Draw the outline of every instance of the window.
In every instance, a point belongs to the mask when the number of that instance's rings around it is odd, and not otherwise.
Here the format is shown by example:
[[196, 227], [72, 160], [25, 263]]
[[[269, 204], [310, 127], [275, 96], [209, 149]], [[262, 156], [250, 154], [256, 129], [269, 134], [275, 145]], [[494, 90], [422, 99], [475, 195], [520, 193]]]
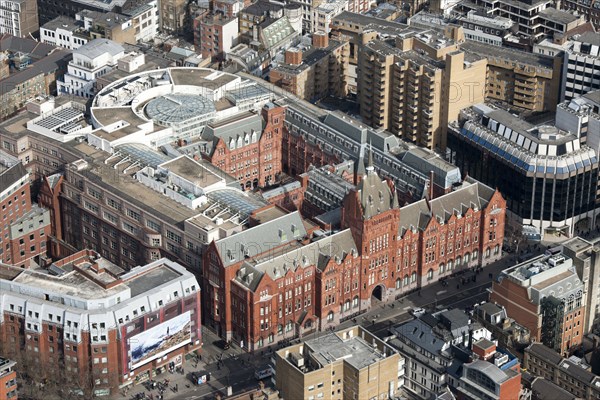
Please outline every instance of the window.
[[138, 213], [130, 209], [126, 209], [126, 215], [131, 218], [138, 222], [141, 221], [141, 215]]
[[182, 242], [182, 237], [169, 230], [167, 230], [167, 238], [179, 244], [183, 243]]

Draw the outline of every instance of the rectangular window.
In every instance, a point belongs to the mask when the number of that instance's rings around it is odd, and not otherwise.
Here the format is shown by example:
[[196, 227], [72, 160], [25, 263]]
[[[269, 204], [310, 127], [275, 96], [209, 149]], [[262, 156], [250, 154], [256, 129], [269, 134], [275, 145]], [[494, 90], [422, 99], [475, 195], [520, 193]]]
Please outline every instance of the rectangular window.
[[182, 242], [182, 237], [169, 230], [167, 230], [167, 238], [179, 244], [183, 243]]
[[141, 221], [141, 215], [138, 213], [130, 209], [126, 209], [126, 215], [131, 218], [138, 222]]

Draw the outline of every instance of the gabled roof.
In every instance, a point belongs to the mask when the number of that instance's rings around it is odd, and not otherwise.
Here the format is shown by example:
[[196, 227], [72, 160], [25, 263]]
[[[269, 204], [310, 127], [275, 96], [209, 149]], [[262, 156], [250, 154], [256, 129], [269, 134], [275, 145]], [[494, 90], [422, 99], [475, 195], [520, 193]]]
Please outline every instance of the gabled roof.
[[400, 213], [399, 228], [398, 233], [401, 238], [407, 230], [415, 229], [420, 230], [424, 230], [431, 218], [431, 213], [426, 199], [422, 199], [418, 201], [401, 208]]
[[231, 140], [234, 140], [237, 145], [237, 139], [242, 138], [243, 141], [248, 134], [249, 141], [254, 132], [256, 141], [259, 141], [262, 134], [263, 126], [262, 117], [256, 113], [250, 112], [246, 112], [231, 118], [213, 123], [208, 124], [205, 128], [202, 134], [203, 139], [208, 140], [218, 141], [221, 138], [228, 147]]
[[39, 59], [48, 55], [57, 48], [53, 46], [27, 38], [22, 38], [7, 34], [0, 37], [0, 51], [19, 52], [28, 54], [34, 58]]
[[276, 257], [270, 257], [255, 264], [252, 259], [247, 261], [241, 267], [236, 280], [243, 285], [254, 292], [265, 274], [274, 280], [284, 277], [289, 270], [294, 271], [308, 267], [313, 266], [320, 270], [324, 270], [331, 259], [336, 259], [342, 262], [346, 256], [357, 256], [358, 252], [350, 228], [306, 245], [292, 249]]
[[215, 242], [216, 247], [221, 256], [223, 266], [227, 267], [248, 258], [252, 258], [270, 251], [279, 246], [301, 239], [307, 235], [307, 233], [301, 216], [299, 211], [293, 212], [222, 239]]
[[560, 354], [544, 345], [540, 343], [532, 343], [526, 350], [537, 357], [545, 361], [557, 366], [563, 359]]
[[453, 215], [459, 214], [464, 215], [468, 209], [477, 207], [480, 210], [486, 206], [491, 198], [490, 191], [480, 190], [480, 186], [485, 186], [479, 183], [464, 185], [459, 189], [434, 199], [429, 202], [432, 214], [434, 216], [445, 222]]
[[386, 182], [381, 179], [374, 169], [373, 162], [372, 149], [369, 152], [369, 159], [366, 173], [358, 185], [358, 190], [363, 211], [363, 215], [366, 220], [370, 218], [393, 208], [394, 204], [397, 200]]

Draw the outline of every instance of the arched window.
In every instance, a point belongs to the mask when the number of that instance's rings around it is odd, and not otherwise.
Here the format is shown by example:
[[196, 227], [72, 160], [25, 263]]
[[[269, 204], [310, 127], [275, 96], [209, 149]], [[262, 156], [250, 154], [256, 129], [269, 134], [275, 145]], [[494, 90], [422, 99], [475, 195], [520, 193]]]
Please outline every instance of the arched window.
[[445, 272], [445, 268], [446, 268], [444, 263], [441, 263], [439, 266], [439, 273], [442, 274]]
[[474, 261], [478, 261], [478, 252], [477, 250], [473, 250], [472, 256], [472, 260]]
[[486, 249], [485, 257], [487, 258], [491, 257], [490, 256], [491, 251], [489, 247]]
[[353, 298], [352, 305], [353, 308], [358, 307], [359, 303], [359, 298], [360, 297], [356, 296]]
[[461, 265], [462, 260], [461, 256], [458, 256], [455, 261], [455, 264], [457, 268]]
[[327, 321], [329, 322], [333, 321], [334, 317], [334, 315], [333, 311], [330, 311], [327, 316]]
[[284, 333], [283, 332], [283, 325], [281, 324], [279, 324], [277, 329], [277, 333], [280, 334]]
[[407, 275], [405, 275], [403, 281], [403, 285], [408, 285], [409, 283], [409, 276]]
[[263, 346], [264, 342], [262, 337], [260, 337], [257, 343], [257, 347], [259, 347], [259, 348]]
[[470, 253], [466, 253], [464, 256], [464, 263], [467, 264], [469, 263], [470, 259]]
[[412, 283], [416, 282], [417, 278], [417, 276], [416, 272], [413, 272], [411, 275], [411, 283]]
[[306, 329], [311, 328], [312, 326], [312, 321], [313, 320], [309, 319], [305, 322], [304, 327]]
[[453, 261], [451, 260], [449, 260], [447, 264], [447, 270], [450, 271], [452, 270], [453, 266]]
[[494, 254], [498, 254], [499, 252], [499, 245], [496, 245], [494, 248]]
[[348, 311], [350, 308], [351, 304], [350, 300], [347, 300], [344, 304], [344, 311]]
[[395, 288], [398, 289], [401, 287], [401, 280], [399, 277], [397, 280], [396, 278], [395, 284]]
[[427, 280], [432, 280], [433, 278], [433, 269], [429, 269], [427, 273]]

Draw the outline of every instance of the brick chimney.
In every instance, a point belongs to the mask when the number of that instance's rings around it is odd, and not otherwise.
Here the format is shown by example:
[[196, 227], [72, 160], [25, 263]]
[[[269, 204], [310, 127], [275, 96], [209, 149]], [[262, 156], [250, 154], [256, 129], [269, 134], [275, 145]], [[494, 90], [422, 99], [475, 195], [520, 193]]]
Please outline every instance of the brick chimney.
[[301, 50], [295, 49], [287, 49], [285, 53], [285, 63], [291, 65], [300, 65], [302, 62], [302, 58], [303, 54]]
[[430, 201], [434, 199], [434, 181], [435, 175], [434, 171], [430, 171], [429, 178], [429, 199]]
[[327, 33], [320, 31], [313, 33], [312, 42], [313, 46], [316, 48], [327, 48], [329, 45], [328, 38], [329, 40]]

